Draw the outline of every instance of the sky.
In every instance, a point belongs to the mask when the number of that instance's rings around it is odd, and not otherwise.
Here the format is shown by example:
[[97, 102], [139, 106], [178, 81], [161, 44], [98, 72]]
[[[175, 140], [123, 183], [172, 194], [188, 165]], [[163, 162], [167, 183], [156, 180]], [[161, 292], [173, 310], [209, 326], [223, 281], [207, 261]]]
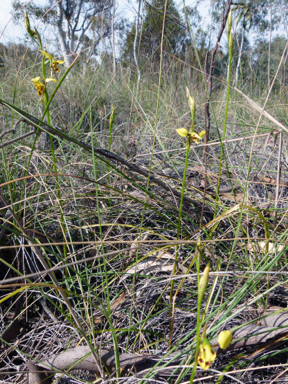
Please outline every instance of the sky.
[[[12, 9], [12, 0], [0, 0], [0, 43], [6, 44], [9, 42], [14, 42], [19, 43], [24, 36], [26, 31], [25, 30], [24, 25], [15, 26], [13, 22], [11, 13]], [[132, 20], [134, 19], [136, 12], [136, 0], [118, 0], [117, 13], [123, 16]], [[47, 0], [34, 0], [34, 4], [45, 5], [47, 2]], [[197, 1], [193, 0], [186, 0], [185, 3], [187, 5], [192, 5]], [[182, 0], [175, 0], [176, 5], [182, 6]], [[26, 0], [27, 5], [31, 0]], [[24, 3], [24, 0], [21, 1]]]

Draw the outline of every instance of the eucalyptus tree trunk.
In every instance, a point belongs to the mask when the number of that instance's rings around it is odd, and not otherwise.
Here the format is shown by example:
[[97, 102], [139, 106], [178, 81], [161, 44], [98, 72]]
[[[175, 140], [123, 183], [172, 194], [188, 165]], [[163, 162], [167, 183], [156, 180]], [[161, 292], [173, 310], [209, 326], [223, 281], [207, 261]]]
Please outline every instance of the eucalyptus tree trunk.
[[137, 54], [137, 46], [138, 34], [138, 30], [141, 7], [141, 0], [137, 0], [139, 1], [138, 10], [136, 18], [135, 33], [135, 35], [133, 47], [133, 51], [135, 63], [137, 70], [138, 74], [137, 83], [137, 94], [141, 77], [141, 73], [139, 67], [138, 59]]
[[60, 46], [65, 62], [65, 67], [68, 68], [72, 63], [72, 59], [70, 55], [69, 54], [69, 48], [67, 43], [66, 42], [65, 34], [63, 28], [63, 10], [61, 5], [58, 1], [56, 4], [57, 8], [57, 15], [56, 24], [57, 34]]
[[116, 72], [116, 56], [115, 39], [115, 24], [114, 26], [115, 20], [115, 14], [116, 0], [112, 0], [112, 12], [111, 23], [112, 41], [112, 48], [113, 66], [113, 74], [117, 73]]
[[244, 40], [245, 30], [242, 26], [242, 32], [241, 41], [237, 63], [235, 77], [235, 87], [237, 87], [238, 86], [239, 72], [243, 50]]
[[103, 7], [101, 22], [101, 36], [100, 53], [99, 57], [100, 59], [100, 63], [101, 63], [103, 51], [104, 45], [104, 9]]
[[[105, 0], [75, 0], [74, 2], [71, 0], [65, 0], [56, 2], [57, 11], [56, 26], [59, 43], [65, 60], [65, 66], [68, 67], [72, 64], [73, 58], [71, 55], [76, 53], [79, 49], [83, 41], [85, 34], [89, 29], [96, 15], [102, 11], [104, 15], [105, 10], [109, 10], [110, 6], [105, 7], [106, 3]], [[115, 0], [112, 0], [114, 4], [113, 16], [115, 11]]]
[[270, 75], [271, 57], [271, 48], [272, 30], [272, 0], [270, 0], [270, 21], [269, 38], [269, 45], [268, 62], [268, 90], [269, 90], [271, 82], [270, 81]]

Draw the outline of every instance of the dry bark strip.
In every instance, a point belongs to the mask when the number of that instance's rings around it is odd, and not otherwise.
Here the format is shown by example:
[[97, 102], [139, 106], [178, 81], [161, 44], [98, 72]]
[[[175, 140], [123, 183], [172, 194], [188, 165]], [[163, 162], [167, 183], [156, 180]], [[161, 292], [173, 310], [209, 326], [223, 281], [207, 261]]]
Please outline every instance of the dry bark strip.
[[[69, 371], [69, 372], [76, 369], [87, 370], [91, 372], [99, 373], [98, 367], [91, 353], [91, 350], [89, 346], [79, 346], [58, 355], [54, 355], [38, 363], [30, 361], [27, 362], [27, 366], [29, 370], [28, 379], [28, 384], [52, 384], [54, 374], [58, 372]], [[124, 353], [120, 355], [120, 367], [133, 367], [137, 372], [147, 368], [147, 365], [141, 366], [141, 364], [145, 363], [149, 355], [128, 353]], [[97, 352], [99, 355], [99, 360], [109, 373], [114, 373], [116, 365], [114, 353], [115, 352], [102, 349]], [[157, 361], [153, 364], [155, 365]]]
[[50, 374], [49, 373], [48, 371], [44, 372], [43, 369], [39, 368], [34, 362], [30, 361], [26, 362], [27, 367], [29, 370], [28, 379], [28, 383], [26, 384], [51, 384], [52, 382], [52, 377], [54, 376], [54, 372]]

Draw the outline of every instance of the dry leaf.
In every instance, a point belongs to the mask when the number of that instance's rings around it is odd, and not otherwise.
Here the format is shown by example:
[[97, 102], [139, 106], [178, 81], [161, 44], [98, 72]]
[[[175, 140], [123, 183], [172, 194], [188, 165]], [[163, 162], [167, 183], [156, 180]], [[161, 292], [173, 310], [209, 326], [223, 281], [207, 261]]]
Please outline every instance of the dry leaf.
[[235, 202], [235, 199], [236, 199], [237, 204], [242, 202], [244, 197], [244, 193], [240, 192], [240, 193], [235, 194], [235, 198], [232, 192], [228, 192], [226, 193], [221, 193], [220, 196], [221, 200], [227, 200]]
[[[248, 243], [247, 248], [248, 251], [251, 252], [258, 251], [262, 252], [266, 254], [266, 249], [267, 241], [262, 241], [260, 242], [254, 242]], [[284, 246], [282, 245], [278, 245], [277, 248], [276, 248], [274, 243], [270, 242], [268, 244], [268, 252], [275, 252], [280, 253], [284, 248]]]
[[[149, 274], [159, 272], [172, 272], [174, 267], [175, 257], [171, 254], [167, 252], [163, 251], [159, 251], [152, 256], [150, 256], [143, 260], [137, 263], [135, 268], [135, 265], [127, 270], [122, 277], [120, 281], [121, 282], [126, 279], [130, 275], [134, 275], [136, 269], [136, 274], [141, 272], [144, 274]], [[184, 275], [187, 271], [187, 268], [183, 266], [178, 267]]]

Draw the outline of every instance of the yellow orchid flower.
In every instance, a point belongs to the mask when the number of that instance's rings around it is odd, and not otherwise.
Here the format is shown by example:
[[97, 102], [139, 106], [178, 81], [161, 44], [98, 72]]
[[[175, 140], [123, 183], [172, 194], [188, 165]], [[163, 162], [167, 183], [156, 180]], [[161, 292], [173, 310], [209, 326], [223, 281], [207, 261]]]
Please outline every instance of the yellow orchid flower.
[[42, 96], [45, 90], [46, 86], [47, 83], [51, 81], [57, 82], [57, 80], [52, 78], [49, 78], [45, 79], [45, 84], [43, 84], [40, 80], [40, 76], [37, 77], [32, 79], [31, 80], [35, 86], [37, 91], [37, 95]]
[[204, 337], [202, 340], [202, 341], [199, 348], [198, 363], [200, 367], [204, 370], [209, 369], [211, 365], [212, 362], [215, 361], [216, 357], [216, 352], [213, 351], [210, 344], [208, 340]]
[[198, 134], [194, 132], [193, 132], [190, 134], [191, 138], [191, 140], [195, 142], [197, 144], [199, 144], [202, 139], [205, 135], [205, 131], [203, 130]]
[[199, 144], [200, 140], [205, 136], [205, 132], [204, 130], [202, 131], [198, 134], [195, 132], [190, 132], [185, 128], [180, 128], [175, 131], [182, 137], [190, 137], [188, 138], [198, 144]]
[[54, 71], [58, 73], [59, 71], [58, 65], [64, 64], [65, 61], [63, 60], [55, 60], [51, 55], [44, 51], [40, 50], [43, 56], [47, 58], [51, 63], [52, 67], [53, 67]]
[[231, 344], [232, 338], [232, 332], [228, 330], [220, 332], [220, 333], [218, 337], [218, 344], [221, 349], [226, 349]]

